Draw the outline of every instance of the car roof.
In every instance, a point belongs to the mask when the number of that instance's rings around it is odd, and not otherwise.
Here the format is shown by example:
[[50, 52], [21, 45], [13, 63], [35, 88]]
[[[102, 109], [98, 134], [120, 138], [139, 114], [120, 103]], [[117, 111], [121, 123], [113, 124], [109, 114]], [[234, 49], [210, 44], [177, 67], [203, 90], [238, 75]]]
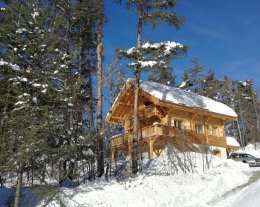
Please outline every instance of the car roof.
[[249, 155], [254, 156], [250, 154], [245, 152], [232, 152], [231, 155]]

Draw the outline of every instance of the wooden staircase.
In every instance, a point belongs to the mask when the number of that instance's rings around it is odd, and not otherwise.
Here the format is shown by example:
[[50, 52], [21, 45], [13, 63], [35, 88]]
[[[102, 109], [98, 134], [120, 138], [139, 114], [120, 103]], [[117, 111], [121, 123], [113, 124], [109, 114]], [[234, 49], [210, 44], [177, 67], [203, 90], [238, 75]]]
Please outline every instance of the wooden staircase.
[[174, 148], [180, 152], [186, 152], [188, 151], [199, 152], [197, 153], [201, 152], [201, 149], [195, 145], [194, 144], [194, 139], [198, 139], [198, 137], [195, 137], [195, 135], [189, 131], [187, 130], [180, 130], [176, 129], [176, 136], [173, 137], [169, 140], [171, 144]]

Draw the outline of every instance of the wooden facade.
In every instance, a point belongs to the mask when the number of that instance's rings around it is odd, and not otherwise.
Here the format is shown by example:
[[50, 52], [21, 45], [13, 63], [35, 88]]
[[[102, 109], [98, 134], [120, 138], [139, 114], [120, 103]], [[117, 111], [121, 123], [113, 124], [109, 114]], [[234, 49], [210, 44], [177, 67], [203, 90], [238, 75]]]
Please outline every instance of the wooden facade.
[[[212, 146], [224, 148], [227, 148], [227, 143], [225, 137], [224, 127], [225, 123], [236, 119], [236, 117], [215, 113], [199, 108], [194, 108], [161, 100], [148, 93], [141, 89], [139, 96], [138, 114], [139, 122], [139, 140], [138, 142], [139, 150], [143, 152], [148, 152], [149, 158], [151, 158], [155, 155], [159, 156], [167, 145], [171, 145], [178, 151], [189, 151], [202, 152], [204, 146]], [[131, 161], [132, 151], [133, 121], [134, 85], [129, 82], [127, 82], [111, 109], [106, 118], [106, 122], [123, 126], [125, 131], [124, 134], [114, 136], [111, 141], [112, 159], [114, 159], [116, 150], [125, 150], [127, 153]]]

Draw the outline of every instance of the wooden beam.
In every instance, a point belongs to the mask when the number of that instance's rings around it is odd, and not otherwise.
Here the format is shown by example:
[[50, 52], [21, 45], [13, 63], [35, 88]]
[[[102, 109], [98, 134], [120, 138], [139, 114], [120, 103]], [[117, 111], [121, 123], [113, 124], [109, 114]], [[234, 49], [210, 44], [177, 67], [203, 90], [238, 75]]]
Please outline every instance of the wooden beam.
[[213, 116], [208, 116], [208, 117], [204, 123], [205, 124], [209, 123], [208, 122], [212, 117]]
[[196, 112], [192, 115], [191, 120], [193, 121], [199, 114], [200, 113]]
[[161, 115], [166, 116], [167, 114], [167, 113], [163, 106], [157, 105], [154, 107], [158, 107], [162, 110], [163, 114]]
[[119, 106], [125, 106], [130, 107], [134, 107], [134, 105], [128, 102], [128, 103], [123, 102], [119, 102]]
[[128, 106], [133, 107], [134, 105], [128, 102], [119, 102], [119, 105], [126, 106]]
[[123, 117], [111, 116], [112, 119], [117, 119], [124, 120], [126, 118]]

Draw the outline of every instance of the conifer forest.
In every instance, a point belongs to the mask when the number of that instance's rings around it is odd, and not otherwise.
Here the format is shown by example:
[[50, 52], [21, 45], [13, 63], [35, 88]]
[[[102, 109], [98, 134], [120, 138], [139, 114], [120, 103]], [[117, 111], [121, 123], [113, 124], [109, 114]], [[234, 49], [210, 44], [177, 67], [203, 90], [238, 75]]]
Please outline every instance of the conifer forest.
[[[218, 78], [218, 71], [209, 65], [205, 67], [198, 57], [193, 57], [189, 63], [189, 67], [180, 68], [182, 76], [176, 73], [175, 61], [189, 54], [189, 39], [184, 43], [178, 43], [176, 39], [157, 42], [153, 39], [143, 38], [143, 31], [148, 27], [156, 34], [162, 24], [177, 32], [186, 22], [185, 14], [175, 12], [179, 1], [173, 0], [156, 1], [152, 0], [3, 0], [0, 12], [0, 183], [1, 187], [8, 185], [14, 187], [14, 195], [9, 206], [20, 207], [22, 189], [26, 187], [36, 189], [40, 186], [45, 186], [48, 190], [43, 189], [38, 192], [40, 196], [50, 198], [60, 193], [60, 188], [70, 182], [78, 186], [104, 178], [108, 183], [120, 169], [120, 165], [116, 165], [111, 159], [111, 137], [124, 132], [123, 127], [109, 123], [105, 123], [105, 119], [128, 78], [132, 78], [135, 84], [134, 93], [134, 105], [125, 107], [133, 107], [133, 150], [127, 171], [130, 177], [136, 177], [142, 170], [138, 145], [139, 135], [138, 104], [140, 100], [140, 80], [146, 80], [163, 84], [199, 94], [225, 104], [234, 110], [238, 116], [237, 120], [227, 123], [225, 127], [225, 133], [234, 136], [239, 143], [241, 147], [260, 142], [260, 90], [251, 79], [235, 79], [227, 75], [222, 78]], [[115, 2], [118, 10], [135, 13], [136, 28], [132, 31], [136, 38], [136, 45], [130, 48], [119, 47], [114, 51], [112, 60], [107, 59], [105, 53], [107, 47], [103, 43], [104, 29], [112, 23], [106, 9], [111, 1]], [[122, 152], [116, 156], [124, 156]]]

